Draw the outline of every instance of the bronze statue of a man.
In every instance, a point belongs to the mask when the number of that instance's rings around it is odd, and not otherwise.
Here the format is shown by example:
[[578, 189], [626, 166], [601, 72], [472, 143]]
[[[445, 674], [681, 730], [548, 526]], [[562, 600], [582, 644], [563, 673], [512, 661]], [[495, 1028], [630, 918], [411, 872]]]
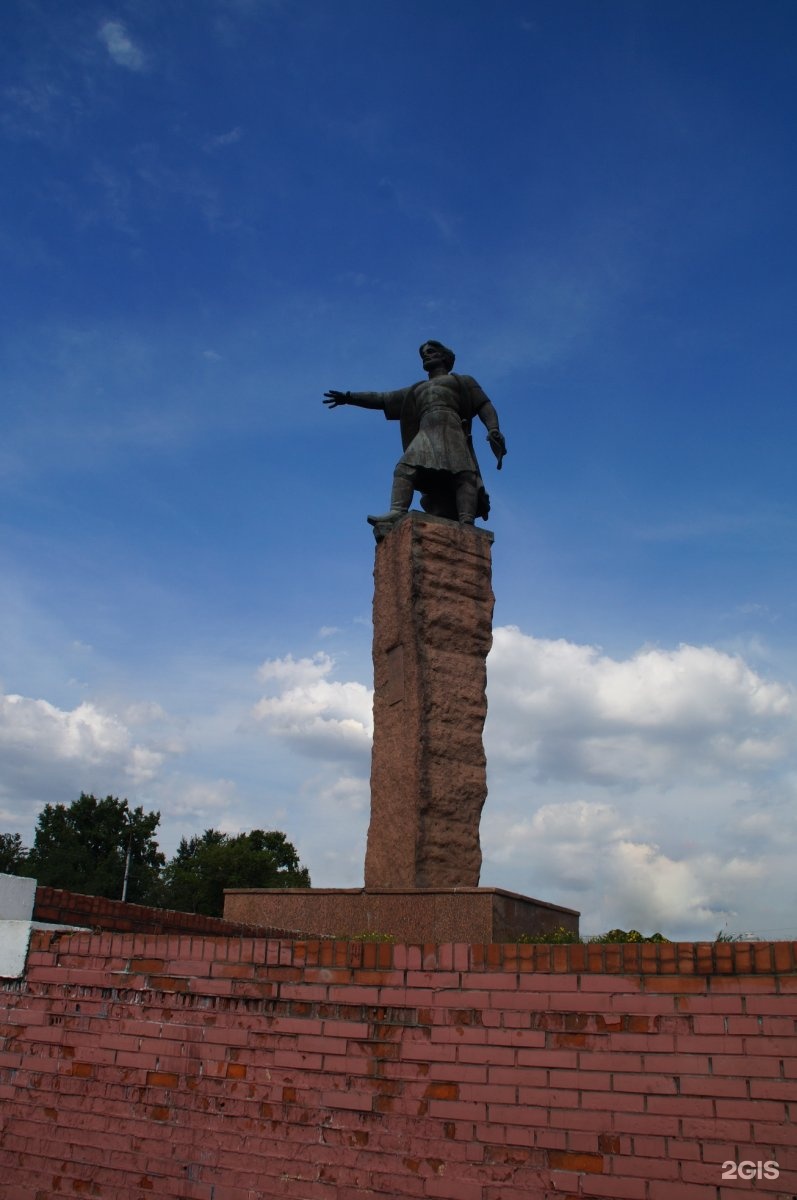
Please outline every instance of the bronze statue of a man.
[[506, 448], [495, 408], [473, 377], [453, 373], [455, 354], [438, 341], [428, 340], [419, 349], [428, 378], [403, 389], [387, 392], [355, 392], [327, 391], [323, 402], [332, 408], [347, 404], [369, 409], [383, 409], [387, 420], [400, 420], [404, 453], [395, 468], [389, 513], [367, 518], [375, 526], [396, 521], [408, 511], [415, 491], [421, 492], [421, 506], [428, 513], [472, 525], [476, 517], [486, 519], [489, 513], [489, 498], [483, 484], [471, 437], [472, 418], [477, 415], [488, 430], [488, 441], [501, 467]]

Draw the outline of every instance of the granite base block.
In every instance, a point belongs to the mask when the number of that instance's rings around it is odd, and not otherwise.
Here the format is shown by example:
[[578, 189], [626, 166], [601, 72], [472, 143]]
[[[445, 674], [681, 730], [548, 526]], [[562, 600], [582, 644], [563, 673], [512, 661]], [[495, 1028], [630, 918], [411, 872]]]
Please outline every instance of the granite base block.
[[459, 942], [475, 943], [512, 942], [524, 935], [535, 936], [561, 927], [578, 934], [580, 912], [501, 889], [484, 887], [462, 888], [396, 889], [225, 889], [224, 917], [228, 920], [300, 931], [305, 935], [330, 935], [344, 938], [371, 933], [390, 935], [399, 941], [413, 944]]

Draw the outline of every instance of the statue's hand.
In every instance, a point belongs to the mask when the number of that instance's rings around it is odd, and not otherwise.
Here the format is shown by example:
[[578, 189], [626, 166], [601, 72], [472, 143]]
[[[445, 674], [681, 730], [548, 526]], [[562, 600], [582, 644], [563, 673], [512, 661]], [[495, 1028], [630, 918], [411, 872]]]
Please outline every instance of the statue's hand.
[[348, 403], [349, 392], [343, 392], [336, 390], [330, 390], [324, 393], [325, 398], [322, 402], [331, 409]]
[[497, 459], [497, 468], [499, 471], [502, 467], [502, 461], [507, 452], [505, 439], [499, 430], [491, 430], [488, 434], [487, 439]]

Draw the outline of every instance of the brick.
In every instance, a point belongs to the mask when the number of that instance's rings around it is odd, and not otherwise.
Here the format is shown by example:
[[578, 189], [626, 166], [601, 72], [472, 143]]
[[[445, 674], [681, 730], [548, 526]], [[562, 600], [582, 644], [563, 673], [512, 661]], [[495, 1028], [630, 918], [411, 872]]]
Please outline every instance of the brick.
[[[739, 1032], [751, 1034], [759, 1033], [766, 1035], [797, 1037], [797, 1023], [794, 1017], [763, 1016], [759, 1015], [744, 1018], [751, 1023], [749, 1028], [739, 1030]], [[754, 1021], [759, 1029], [755, 1028]]]
[[679, 1164], [676, 1158], [668, 1157], [646, 1158], [639, 1154], [634, 1153], [617, 1164], [617, 1170], [622, 1172], [624, 1176], [636, 1177], [642, 1180], [677, 1180], [679, 1173]]
[[[569, 1133], [573, 1130], [586, 1131], [591, 1131], [598, 1134], [606, 1132], [611, 1120], [603, 1110], [549, 1109], [545, 1108], [537, 1110], [542, 1116], [541, 1124], [547, 1124], [553, 1129], [563, 1129]], [[497, 1114], [491, 1114], [497, 1119]]]
[[[693, 1054], [706, 1054], [711, 1055], [720, 1054], [729, 1055], [745, 1053], [751, 1049], [749, 1045], [750, 1040], [728, 1034], [717, 1036], [711, 1035], [703, 1036], [696, 1032], [694, 1034], [678, 1035], [676, 1040], [678, 1051]], [[746, 1040], [749, 1046], [743, 1045]]]
[[[665, 1158], [667, 1154], [668, 1144], [666, 1139], [662, 1137], [656, 1137], [641, 1135], [635, 1135], [633, 1138], [633, 1154], [643, 1158], [657, 1158], [661, 1159]], [[678, 1158], [677, 1153], [672, 1156]]]
[[[778, 995], [771, 994], [755, 995], [746, 995], [745, 1000], [745, 1010], [747, 1014], [753, 1015], [794, 1017], [795, 1007], [795, 998], [793, 994], [786, 993], [785, 985], [791, 982], [789, 978], [785, 978], [780, 981], [782, 993]], [[797, 975], [794, 981], [797, 982]]]
[[535, 1127], [546, 1127], [549, 1123], [549, 1111], [547, 1107], [515, 1104], [508, 1105], [494, 1104], [490, 1106], [490, 1121], [495, 1124], [520, 1125]]
[[650, 994], [665, 993], [682, 995], [693, 994], [703, 994], [706, 990], [705, 983], [702, 977], [698, 976], [646, 976], [644, 986], [645, 992]]
[[[604, 1015], [598, 1014], [595, 1018], [597, 1032], [601, 1033], [608, 1032], [620, 1032], [624, 1029], [625, 1024], [628, 1019], [624, 1014], [619, 1013]], [[578, 1014], [585, 1022], [589, 1019], [587, 1014]], [[647, 1032], [647, 1020], [645, 1023]]]
[[641, 1033], [622, 1032], [618, 1033], [612, 1032], [605, 1039], [608, 1044], [606, 1048], [611, 1051], [649, 1053], [673, 1053], [676, 1048], [674, 1035], [667, 1032], [658, 1032], [649, 1034]]
[[[581, 1104], [584, 1109], [599, 1109], [617, 1113], [626, 1112], [644, 1112], [646, 1101], [644, 1094], [616, 1092], [606, 1094], [601, 1092], [586, 1092], [582, 1093]], [[660, 1098], [651, 1097], [651, 1102]]]
[[[678, 1053], [680, 1054], [644, 1054], [644, 1070], [655, 1074], [690, 1075], [706, 1075], [710, 1073], [709, 1059], [708, 1055]], [[712, 1061], [716, 1064], [716, 1059]]]
[[516, 1061], [516, 1052], [512, 1047], [490, 1046], [483, 1046], [468, 1044], [454, 1047], [441, 1045], [435, 1047], [435, 1057], [439, 1058], [443, 1050], [448, 1051], [461, 1062], [510, 1066]]
[[364, 1092], [327, 1090], [320, 1094], [320, 1103], [323, 1107], [352, 1109], [370, 1111], [372, 1106], [372, 1095]]
[[596, 1048], [601, 1045], [601, 1041], [583, 1032], [555, 1032], [545, 1036], [551, 1039], [548, 1044], [556, 1048]]
[[[727, 1032], [733, 1033], [738, 1032], [728, 1024], [726, 1029], [726, 1023], [729, 1019], [717, 1014], [704, 1015], [700, 1014], [691, 1018], [692, 1028], [696, 1034], [708, 1034], [721, 1035]], [[730, 1018], [731, 1021], [735, 1019], [740, 1021], [745, 1018]]]
[[[548, 1079], [548, 1073], [545, 1069], [520, 1066], [503, 1066], [491, 1065], [486, 1067], [487, 1077], [490, 1083], [520, 1085], [535, 1087], [546, 1085]], [[551, 1072], [552, 1077], [555, 1074], [566, 1074], [563, 1072]], [[563, 1086], [567, 1086], [567, 1081], [561, 1081]], [[608, 1075], [606, 1078], [608, 1087]]]
[[671, 1113], [679, 1116], [710, 1117], [714, 1115], [715, 1100], [707, 1097], [702, 1097], [682, 1095], [678, 1096], [649, 1096], [646, 1111], [650, 1113]]
[[616, 1132], [635, 1134], [639, 1133], [650, 1136], [676, 1137], [680, 1135], [681, 1131], [679, 1118], [671, 1115], [620, 1112], [614, 1115], [613, 1127]]
[[746, 1079], [740, 1079], [712, 1075], [703, 1077], [697, 1076], [681, 1076], [680, 1081], [680, 1091], [682, 1095], [698, 1095], [718, 1097], [722, 1096], [733, 1097], [745, 1097], [748, 1092], [748, 1085]]
[[499, 1077], [502, 1070], [514, 1070], [510, 1068], [495, 1068], [491, 1072], [486, 1065], [461, 1062], [432, 1062], [428, 1064], [396, 1064], [390, 1071], [395, 1078], [405, 1072], [408, 1078], [419, 1078], [419, 1065], [425, 1065], [424, 1076], [428, 1075], [431, 1080], [439, 1080], [445, 1082], [462, 1082], [476, 1085], [489, 1083], [515, 1083], [514, 1078], [504, 1079]]
[[604, 1160], [602, 1154], [575, 1153], [568, 1151], [549, 1150], [548, 1155], [550, 1168], [579, 1172], [602, 1173], [604, 1169]]
[[574, 1089], [560, 1089], [544, 1087], [529, 1087], [522, 1086], [518, 1087], [517, 1103], [541, 1107], [574, 1108], [579, 1108], [579, 1092]]
[[[680, 1161], [700, 1161], [702, 1157], [708, 1158], [711, 1148], [709, 1142], [704, 1145], [693, 1141], [685, 1141], [676, 1137], [667, 1138], [667, 1150], [670, 1156]], [[637, 1143], [637, 1135], [633, 1140]]]
[[648, 1185], [648, 1200], [708, 1200], [705, 1186], [673, 1181], [650, 1181]]
[[797, 951], [797, 943], [779, 942], [773, 945], [775, 972], [789, 973], [794, 971], [797, 966], [797, 960], [795, 956], [795, 951]]
[[751, 1131], [751, 1119], [741, 1120], [730, 1120], [708, 1119], [685, 1117], [682, 1122], [682, 1132], [684, 1137], [692, 1137], [703, 1140], [749, 1140]]
[[780, 1099], [794, 1103], [797, 1092], [797, 1085], [794, 1078], [785, 1080], [775, 1079], [750, 1079], [749, 1084], [750, 1097], [755, 1100]]
[[150, 1087], [173, 1088], [177, 1087], [179, 1083], [179, 1075], [160, 1071], [148, 1071], [146, 1075], [146, 1084]]
[[716, 1013], [724, 1015], [741, 1014], [743, 1010], [743, 1002], [740, 995], [679, 995], [672, 998], [676, 1010], [681, 1013]]
[[432, 1117], [438, 1117], [443, 1119], [477, 1121], [486, 1120], [487, 1112], [486, 1103], [475, 1101], [431, 1100], [429, 1106], [429, 1112]]
[[[275, 1035], [296, 1034], [305, 1037], [309, 1035], [322, 1035], [325, 1031], [325, 1022], [317, 1018], [308, 1018], [275, 1016], [270, 1018], [270, 1033]], [[367, 1036], [367, 1026], [365, 1028]]]
[[568, 1049], [552, 1050], [544, 1049], [520, 1049], [516, 1051], [516, 1061], [519, 1066], [542, 1067], [576, 1068], [579, 1064], [577, 1051]]
[[529, 1014], [535, 1011], [539, 1006], [539, 996], [520, 991], [488, 993], [484, 1002], [477, 1006], [482, 1009], [491, 1009], [497, 1012], [515, 1011]]
[[626, 1091], [642, 1093], [648, 1095], [674, 1095], [677, 1090], [674, 1077], [666, 1075], [642, 1074], [628, 1074], [617, 1072], [612, 1075], [612, 1086], [614, 1090], [621, 1092]]
[[374, 1005], [378, 1005], [380, 1001], [380, 989], [375, 986], [348, 985], [344, 987], [337, 985], [330, 985], [328, 994], [330, 1003], [344, 1003]]
[[[731, 1015], [727, 1017], [693, 1017], [695, 1033], [705, 1033], [726, 1032], [731, 1035], [759, 1035], [765, 1032], [763, 1025], [765, 1018], [751, 1015], [747, 1016]], [[704, 1023], [709, 1021], [717, 1021], [728, 1028], [718, 1030], [699, 1027], [698, 1022]], [[766, 1018], [768, 1020], [778, 1020], [778, 1018]], [[768, 1030], [767, 1032], [775, 1032], [775, 1030]]]
[[646, 1183], [644, 1179], [630, 1179], [613, 1176], [604, 1176], [591, 1175], [581, 1177], [581, 1185], [580, 1196], [588, 1196], [605, 1197], [609, 1200], [645, 1200], [647, 1195], [646, 1188]]
[[321, 1070], [324, 1062], [323, 1054], [294, 1048], [276, 1048], [273, 1053], [273, 1062], [275, 1067], [289, 1069]]
[[[579, 1200], [581, 1176], [575, 1173], [560, 1171], [551, 1171], [550, 1176], [550, 1185], [553, 1191], [550, 1195], [555, 1196], [557, 1200]], [[544, 1193], [547, 1200], [549, 1193]]]
[[[579, 990], [583, 993], [611, 993], [611, 999], [615, 1005], [621, 1002], [619, 998], [627, 993], [638, 993], [642, 991], [643, 983], [642, 979], [631, 975], [619, 976], [594, 975], [584, 974], [579, 977]], [[647, 991], [647, 981], [645, 981], [645, 988]]]
[[756, 993], [771, 993], [775, 990], [772, 979], [767, 977], [752, 975], [727, 977], [729, 976], [714, 975], [711, 979], [711, 992], [716, 995], [729, 994], [735, 994], [748, 995]]
[[95, 1074], [95, 1068], [91, 1063], [78, 1061], [73, 1061], [70, 1068], [70, 1072], [73, 1076], [83, 1078], [92, 1078]]
[[797, 1056], [797, 1037], [761, 1036], [753, 1038], [744, 1037], [744, 1054], [749, 1055], [771, 1055], [782, 1057]]
[[[440, 1043], [467, 1044], [478, 1044], [485, 1045], [487, 1041], [488, 1030], [480, 1026], [476, 1027], [467, 1027], [460, 1025], [439, 1024], [432, 1026], [430, 1040], [433, 1046]], [[493, 1034], [503, 1032], [498, 1030], [489, 1030]], [[502, 1031], [508, 1035], [507, 1031]]]
[[[641, 1073], [643, 1069], [643, 1060], [641, 1055], [637, 1053], [607, 1052], [600, 1051], [586, 1052], [579, 1053], [578, 1060], [578, 1066], [580, 1070], [589, 1071], [619, 1071], [631, 1074]], [[655, 1073], [659, 1068], [651, 1068]]]
[[213, 1045], [236, 1046], [246, 1046], [248, 1039], [248, 1031], [226, 1024], [221, 1027], [208, 1027], [203, 1030], [202, 1043]]
[[455, 1083], [434, 1082], [427, 1085], [423, 1094], [425, 1098], [429, 1098], [447, 1100], [455, 1100], [459, 1098], [459, 1085]]
[[[751, 1140], [756, 1145], [769, 1145], [792, 1148], [797, 1146], [797, 1127], [793, 1124], [770, 1124], [763, 1121], [753, 1120]], [[789, 1156], [793, 1163], [795, 1159], [793, 1151]]]
[[[488, 1051], [486, 1047], [457, 1047], [453, 1045], [439, 1044], [435, 1046], [434, 1060], [440, 1062], [457, 1060], [459, 1055], [462, 1061], [468, 1061], [479, 1062], [478, 1054], [487, 1055]], [[428, 1043], [417, 1042], [410, 1038], [405, 1038], [402, 1043], [401, 1050], [401, 1059], [406, 1060], [419, 1060], [427, 1064], [431, 1057]], [[500, 1048], [491, 1060], [502, 1062]], [[514, 1060], [512, 1050], [506, 1052], [510, 1061]]]
[[576, 1152], [595, 1153], [608, 1153], [608, 1147], [606, 1143], [607, 1135], [600, 1135], [593, 1131], [569, 1131], [566, 1147], [555, 1147]]
[[153, 973], [160, 974], [164, 972], [166, 961], [164, 958], [147, 958], [133, 957], [129, 962], [128, 968], [131, 973], [144, 975]]
[[717, 1055], [712, 1057], [712, 1068], [714, 1073], [718, 1075], [730, 1075], [742, 1078], [759, 1077], [777, 1077], [781, 1074], [779, 1060], [775, 1057], [764, 1057], [749, 1055], [729, 1056]]
[[[786, 1122], [788, 1118], [786, 1106], [782, 1101], [758, 1099], [753, 1100], [743, 1099], [717, 1099], [716, 1104], [716, 1115], [720, 1118], [752, 1119], [758, 1121], [769, 1121]], [[796, 1089], [792, 1086], [792, 1101], [794, 1098]]]
[[435, 1197], [439, 1200], [483, 1200], [483, 1188], [481, 1182], [471, 1181], [461, 1178], [450, 1177], [446, 1178], [429, 1179], [425, 1180], [425, 1195], [429, 1197]]
[[[486, 1035], [486, 1043], [491, 1046], [512, 1046], [526, 1049], [544, 1047], [546, 1043], [547, 1035], [540, 1031], [531, 1031], [526, 1028], [503, 1028], [497, 1029], [488, 1027], [485, 1031]], [[475, 1041], [479, 1040], [476, 1036], [466, 1039]]]
[[509, 974], [473, 972], [464, 972], [460, 975], [455, 974], [452, 978], [450, 986], [461, 987], [466, 991], [470, 989], [479, 990], [486, 988], [491, 992], [500, 991], [512, 992], [517, 988], [517, 978], [514, 973]]
[[[575, 1088], [579, 1090], [594, 1090], [609, 1091], [612, 1086], [612, 1076], [609, 1072], [556, 1069], [552, 1069], [548, 1074], [548, 1082], [552, 1088]], [[539, 1086], [540, 1080], [522, 1080], [533, 1086]], [[543, 1077], [542, 1083], [546, 1082]]]
[[[577, 993], [579, 980], [577, 975], [563, 976], [553, 976], [549, 974], [536, 973], [520, 976], [517, 987], [522, 992], [530, 992], [548, 994], [554, 993], [558, 996]], [[577, 1003], [583, 1003], [579, 999]]]

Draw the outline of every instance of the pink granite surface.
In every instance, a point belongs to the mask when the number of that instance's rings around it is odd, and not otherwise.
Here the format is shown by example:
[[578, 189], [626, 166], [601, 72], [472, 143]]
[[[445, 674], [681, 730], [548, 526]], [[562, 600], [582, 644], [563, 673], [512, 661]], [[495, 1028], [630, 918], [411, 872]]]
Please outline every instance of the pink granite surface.
[[481, 865], [479, 822], [487, 792], [485, 756], [482, 739], [486, 710], [486, 660], [492, 641], [491, 533], [413, 512], [377, 546], [374, 579], [374, 736], [371, 776], [371, 815], [365, 864], [365, 881], [367, 889], [388, 888], [474, 887], [478, 884]]
[[522, 934], [535, 935], [562, 926], [578, 933], [577, 911], [495, 888], [364, 889], [226, 889], [224, 915], [226, 920], [307, 930], [320, 934], [349, 937], [367, 933], [388, 934], [403, 942], [456, 942], [485, 943], [516, 940]]

